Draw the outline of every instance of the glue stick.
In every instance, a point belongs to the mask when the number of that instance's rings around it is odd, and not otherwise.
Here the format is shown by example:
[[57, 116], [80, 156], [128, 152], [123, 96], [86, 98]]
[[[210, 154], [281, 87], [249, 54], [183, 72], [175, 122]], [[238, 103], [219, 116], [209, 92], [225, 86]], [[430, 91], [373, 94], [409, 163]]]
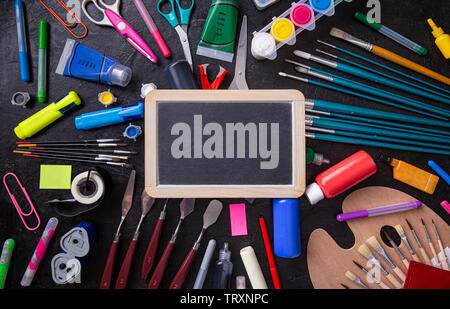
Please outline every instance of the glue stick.
[[318, 175], [313, 183], [306, 188], [305, 194], [312, 205], [317, 203], [324, 198], [332, 198], [338, 195], [376, 173], [377, 169], [376, 164], [369, 154], [364, 151], [358, 151], [358, 152], [340, 162]]

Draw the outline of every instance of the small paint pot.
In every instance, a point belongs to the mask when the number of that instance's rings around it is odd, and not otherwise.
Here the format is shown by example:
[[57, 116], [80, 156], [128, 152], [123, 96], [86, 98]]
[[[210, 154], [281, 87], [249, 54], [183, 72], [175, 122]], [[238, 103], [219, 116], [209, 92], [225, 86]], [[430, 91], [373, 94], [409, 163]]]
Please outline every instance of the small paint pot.
[[271, 28], [270, 33], [273, 37], [277, 43], [278, 43], [282, 42], [288, 45], [294, 45], [296, 42], [295, 27], [293, 23], [287, 18], [278, 18], [273, 21]]
[[314, 11], [311, 6], [310, 6], [306, 4], [298, 4], [293, 7], [290, 14], [290, 19], [296, 27], [302, 28], [311, 31], [315, 29], [315, 18]]
[[324, 15], [331, 16], [335, 14], [334, 1], [332, 0], [309, 0], [308, 4], [313, 8], [313, 10]]
[[255, 34], [252, 40], [251, 47], [251, 52], [254, 58], [260, 60], [268, 59], [273, 60], [277, 57], [277, 53], [276, 44], [274, 37], [270, 34], [266, 32], [260, 32]]

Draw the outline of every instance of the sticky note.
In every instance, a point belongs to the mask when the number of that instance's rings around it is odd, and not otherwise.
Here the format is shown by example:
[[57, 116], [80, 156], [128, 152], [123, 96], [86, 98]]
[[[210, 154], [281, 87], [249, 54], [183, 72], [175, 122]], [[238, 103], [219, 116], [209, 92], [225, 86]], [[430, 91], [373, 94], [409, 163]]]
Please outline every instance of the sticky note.
[[240, 203], [242, 204], [230, 204], [229, 207], [230, 211], [231, 231], [232, 236], [240, 236], [247, 235], [247, 223], [246, 216], [245, 203]]
[[71, 189], [71, 177], [72, 165], [41, 165], [40, 172], [40, 189]]

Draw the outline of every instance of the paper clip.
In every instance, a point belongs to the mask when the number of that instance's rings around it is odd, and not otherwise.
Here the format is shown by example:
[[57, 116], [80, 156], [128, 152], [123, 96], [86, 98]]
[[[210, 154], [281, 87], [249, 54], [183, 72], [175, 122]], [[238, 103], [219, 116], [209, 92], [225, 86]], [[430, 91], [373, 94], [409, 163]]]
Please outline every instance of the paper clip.
[[[44, 0], [40, 0], [41, 4], [62, 24], [75, 38], [79, 39], [83, 38], [87, 35], [88, 31], [87, 27], [86, 26], [76, 15], [76, 14], [71, 11], [62, 0], [56, 0], [72, 17], [74, 20], [72, 24], [67, 24], [69, 23], [64, 22], [62, 18], [56, 14], [54, 10], [48, 7], [43, 1]], [[83, 35], [79, 36], [73, 33], [71, 29], [70, 28], [74, 26], [77, 22], [82, 25], [83, 28], [84, 26], [85, 31]]]
[[[26, 190], [22, 185], [20, 181], [16, 175], [11, 172], [4, 175], [3, 180], [4, 185], [22, 221], [24, 225], [29, 231], [33, 231], [39, 228], [40, 224], [40, 219], [28, 194]], [[21, 209], [14, 195], [11, 193], [9, 188], [6, 182], [6, 178], [9, 176], [13, 176], [16, 180], [18, 185], [19, 185], [29, 204], [31, 209], [30, 212], [26, 213]], [[31, 228], [28, 226], [24, 219], [24, 217], [28, 217], [34, 213], [35, 215], [37, 220], [37, 224], [35, 227]]]

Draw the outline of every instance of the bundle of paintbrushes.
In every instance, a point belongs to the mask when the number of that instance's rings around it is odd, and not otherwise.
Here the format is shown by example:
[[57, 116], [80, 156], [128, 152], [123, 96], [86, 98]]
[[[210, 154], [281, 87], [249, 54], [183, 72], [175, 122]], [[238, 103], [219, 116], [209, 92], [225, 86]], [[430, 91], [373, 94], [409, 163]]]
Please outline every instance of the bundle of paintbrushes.
[[[402, 287], [405, 280], [407, 271], [409, 267], [409, 261], [411, 260], [447, 270], [449, 270], [448, 257], [446, 253], [450, 249], [444, 247], [433, 219], [432, 224], [436, 235], [439, 248], [439, 254], [436, 249], [431, 239], [430, 235], [423, 219], [421, 219], [421, 223], [424, 229], [428, 244], [433, 256], [431, 261], [411, 223], [407, 219], [406, 221], [417, 246], [420, 250], [421, 258], [417, 255], [403, 227], [399, 224], [394, 227], [400, 239], [400, 244], [398, 244], [393, 240], [394, 236], [384, 231], [382, 233], [402, 262], [403, 266], [397, 265], [382, 246], [375, 236], [372, 236], [366, 240], [367, 244], [363, 244], [358, 248], [358, 252], [367, 259], [369, 265], [374, 266], [370, 269], [368, 269], [357, 262], [353, 260], [353, 263], [366, 275], [363, 277], [358, 277], [358, 275], [349, 270], [345, 272], [346, 277], [362, 288], [367, 289], [370, 287], [364, 282], [371, 283], [376, 283], [381, 289], [390, 289], [391, 287], [384, 283], [380, 275], [381, 274], [388, 280], [393, 287], [398, 289]], [[404, 247], [411, 257], [410, 259], [406, 256], [408, 253], [402, 252], [400, 248], [402, 242]], [[380, 257], [376, 258], [375, 253]], [[393, 270], [390, 273], [388, 269]], [[388, 267], [383, 266], [388, 264]]]
[[[129, 168], [133, 168], [132, 164], [128, 163], [129, 155], [137, 154], [137, 152], [119, 149], [106, 149], [104, 148], [114, 147], [118, 148], [128, 146], [119, 139], [98, 139], [96, 140], [64, 141], [32, 142], [16, 142], [17, 149], [13, 150], [14, 153], [18, 153], [25, 157], [46, 159], [51, 160], [60, 160], [111, 165]], [[72, 148], [74, 147], [84, 147], [82, 148]], [[91, 147], [100, 147], [98, 148], [89, 148]]]

